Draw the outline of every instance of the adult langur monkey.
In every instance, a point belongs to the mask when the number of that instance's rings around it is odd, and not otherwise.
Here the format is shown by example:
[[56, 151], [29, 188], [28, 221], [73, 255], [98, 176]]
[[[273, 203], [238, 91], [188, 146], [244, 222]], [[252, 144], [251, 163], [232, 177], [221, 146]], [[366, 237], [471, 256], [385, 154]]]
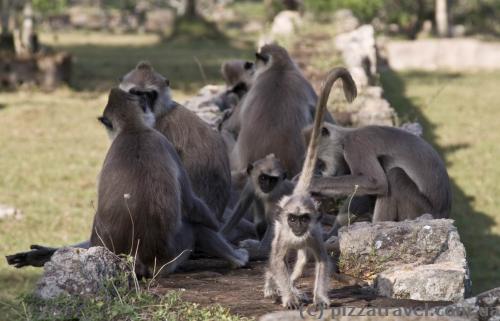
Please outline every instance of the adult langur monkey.
[[194, 113], [171, 99], [170, 95], [169, 80], [157, 73], [148, 62], [140, 62], [136, 67], [122, 78], [119, 87], [123, 90], [138, 95], [150, 95], [153, 100], [153, 111], [155, 118], [155, 128], [163, 134], [172, 144], [178, 153], [191, 181], [194, 191], [209, 207], [217, 216], [221, 220], [230, 195], [231, 177], [229, 163], [225, 145], [222, 137]]
[[[273, 153], [280, 159], [289, 175], [293, 177], [300, 171], [305, 150], [305, 145], [301, 133], [302, 129], [312, 122], [317, 97], [312, 87], [284, 48], [274, 44], [263, 46], [256, 56], [254, 80], [240, 107], [239, 120], [241, 127], [233, 152], [234, 165], [233, 169], [237, 171], [244, 171], [248, 165]], [[327, 113], [327, 118], [333, 122], [332, 116]]]
[[327, 168], [335, 168], [344, 174], [314, 178], [310, 189], [313, 193], [326, 196], [347, 196], [353, 194], [357, 196], [371, 196], [375, 198], [375, 203], [372, 222], [385, 221], [401, 221], [407, 219], [414, 219], [427, 212], [436, 218], [445, 218], [449, 217], [451, 206], [451, 190], [449, 178], [444, 163], [436, 151], [423, 139], [405, 130], [391, 127], [377, 126], [370, 126], [352, 129], [328, 124], [324, 124], [321, 130], [321, 138], [319, 150], [319, 158]]
[[[334, 82], [340, 78], [343, 83], [343, 87], [346, 98], [350, 103], [355, 97], [357, 92], [355, 84], [346, 68], [334, 68], [328, 75], [321, 92], [304, 165], [297, 184], [292, 194], [283, 198], [279, 203], [279, 209], [268, 267], [265, 276], [264, 297], [275, 297], [280, 296], [283, 307], [295, 309], [300, 306], [303, 295], [294, 285], [294, 281], [301, 275], [309, 253], [314, 258], [316, 266], [315, 271], [316, 275], [315, 279], [313, 303], [322, 307], [329, 306], [328, 290], [330, 267], [329, 257], [324, 245], [321, 221], [321, 214], [318, 210], [319, 204], [311, 197], [309, 189], [315, 170], [321, 127], [328, 97]], [[286, 259], [287, 253], [291, 250], [298, 250], [297, 261], [292, 274], [288, 271]]]
[[189, 179], [173, 146], [163, 135], [153, 128], [155, 120], [153, 113], [154, 96], [148, 95], [134, 95], [116, 88], [111, 90], [103, 116], [98, 118], [106, 128], [112, 140], [101, 171], [98, 189], [98, 202], [90, 239], [90, 246], [104, 246], [117, 254], [134, 254], [137, 260], [135, 267], [138, 276], [149, 277], [155, 264], [161, 266], [173, 260], [166, 268], [165, 273], [173, 272], [179, 264], [188, 258], [196, 243], [198, 247], [210, 254], [226, 259], [235, 267], [244, 266], [248, 260], [248, 254], [245, 249], [234, 250], [218, 232], [219, 221], [206, 205], [193, 193]]

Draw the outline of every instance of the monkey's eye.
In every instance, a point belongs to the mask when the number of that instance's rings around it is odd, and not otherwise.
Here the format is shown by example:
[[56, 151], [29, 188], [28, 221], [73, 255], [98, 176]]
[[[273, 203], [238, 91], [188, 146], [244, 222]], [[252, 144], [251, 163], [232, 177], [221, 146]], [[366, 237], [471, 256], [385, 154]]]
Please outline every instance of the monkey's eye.
[[100, 117], [98, 117], [98, 121], [100, 121], [107, 129], [112, 130], [113, 128], [112, 122], [106, 117], [104, 116]]
[[266, 175], [260, 175], [258, 178], [259, 182], [266, 182], [267, 178], [268, 179]]
[[297, 220], [297, 216], [293, 215], [289, 215], [288, 217], [288, 221], [292, 223], [295, 223]]
[[252, 68], [254, 64], [251, 62], [247, 61], [246, 63], [245, 61], [244, 68], [246, 70], [248, 70]]
[[257, 60], [259, 60], [265, 63], [267, 63], [269, 60], [269, 56], [264, 54], [258, 53], [258, 51], [255, 55]]
[[310, 221], [311, 220], [309, 214], [303, 214], [305, 215], [301, 215], [300, 218], [300, 222], [304, 224], [308, 224]]
[[326, 164], [322, 159], [318, 159], [317, 162], [317, 170], [321, 172], [323, 172], [326, 168]]

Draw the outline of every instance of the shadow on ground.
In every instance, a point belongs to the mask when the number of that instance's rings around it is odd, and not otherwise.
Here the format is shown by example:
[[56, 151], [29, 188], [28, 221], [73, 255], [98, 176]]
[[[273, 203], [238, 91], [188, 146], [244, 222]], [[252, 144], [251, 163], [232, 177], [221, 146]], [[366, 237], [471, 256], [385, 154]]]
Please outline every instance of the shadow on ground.
[[164, 75], [169, 79], [173, 89], [192, 92], [209, 83], [219, 83], [223, 81], [220, 75], [220, 66], [223, 61], [229, 59], [250, 59], [254, 49], [250, 43], [243, 42], [235, 43], [224, 37], [202, 39], [198, 38], [188, 39], [184, 37], [180, 39], [163, 39], [155, 44], [139, 46], [129, 45], [86, 44], [70, 45], [60, 45], [56, 48], [72, 53], [74, 57], [73, 70], [70, 87], [78, 91], [85, 90], [107, 91], [118, 83], [118, 79], [129, 71], [141, 60], [146, 60], [152, 63], [155, 69]]
[[[475, 197], [466, 194], [451, 177], [453, 198], [452, 209], [452, 217], [456, 222], [462, 241], [465, 245], [472, 279], [473, 293], [475, 294], [499, 285], [500, 281], [500, 274], [498, 270], [500, 255], [500, 236], [491, 233], [491, 229], [495, 224], [494, 220], [485, 213], [476, 210], [470, 205]], [[396, 110], [397, 114], [403, 121], [410, 120], [416, 120], [421, 123], [424, 129], [424, 138], [433, 145], [444, 159], [449, 167], [450, 163], [449, 156], [462, 148], [468, 148], [469, 144], [459, 144], [442, 147], [437, 145], [437, 138], [435, 133], [436, 127], [405, 94], [406, 88], [405, 80], [393, 71], [387, 70], [380, 75], [386, 98]], [[444, 84], [461, 76], [457, 74], [432, 74], [432, 77], [437, 78]], [[421, 77], [425, 80], [429, 73], [408, 73], [408, 77]], [[440, 93], [443, 88], [436, 88], [436, 96]], [[429, 97], [428, 106], [435, 97]]]

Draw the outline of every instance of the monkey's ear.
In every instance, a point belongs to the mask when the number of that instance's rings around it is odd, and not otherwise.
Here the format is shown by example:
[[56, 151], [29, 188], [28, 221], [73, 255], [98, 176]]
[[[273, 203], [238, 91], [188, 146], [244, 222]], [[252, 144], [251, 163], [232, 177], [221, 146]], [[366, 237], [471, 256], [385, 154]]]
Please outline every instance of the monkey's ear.
[[165, 83], [168, 88], [170, 86], [170, 82], [169, 79], [165, 79]]
[[261, 60], [262, 62], [267, 63], [269, 61], [269, 57], [268, 55], [262, 54], [258, 52], [257, 51], [255, 55], [257, 60]]
[[247, 70], [248, 70], [252, 69], [254, 64], [252, 63], [254, 62], [246, 61], [244, 65], [244, 69]]
[[252, 164], [248, 164], [247, 169], [247, 174], [250, 175], [252, 171], [254, 166]]
[[325, 137], [330, 136], [330, 132], [328, 128], [324, 127], [322, 127], [321, 130], [321, 136]]

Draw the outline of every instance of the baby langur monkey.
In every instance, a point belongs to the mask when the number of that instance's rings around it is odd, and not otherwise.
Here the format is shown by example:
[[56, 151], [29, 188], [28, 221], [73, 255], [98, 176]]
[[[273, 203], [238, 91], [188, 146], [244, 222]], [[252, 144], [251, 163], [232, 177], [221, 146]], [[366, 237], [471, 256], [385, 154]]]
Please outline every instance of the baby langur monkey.
[[259, 160], [248, 166], [247, 171], [248, 178], [235, 209], [221, 230], [223, 235], [227, 235], [238, 224], [252, 204], [255, 203], [254, 219], [257, 229], [257, 233], [261, 240], [248, 239], [240, 242], [240, 246], [249, 250], [250, 259], [266, 259], [269, 255], [271, 244], [273, 237], [275, 216], [277, 208], [277, 204], [282, 197], [291, 194], [295, 185], [286, 178], [287, 174], [279, 159], [273, 154], [269, 154], [264, 158]]
[[[350, 102], [355, 98], [357, 91], [354, 81], [348, 71], [344, 68], [336, 68], [330, 71], [322, 88], [318, 103], [312, 132], [307, 151], [306, 157], [300, 177], [292, 195], [284, 197], [278, 204], [279, 210], [275, 224], [275, 229], [268, 267], [265, 276], [264, 297], [271, 297], [281, 296], [282, 306], [291, 309], [295, 309], [299, 307], [304, 297], [294, 285], [294, 281], [301, 275], [309, 254], [315, 259], [315, 279], [313, 303], [321, 307], [329, 306], [328, 290], [330, 267], [329, 257], [324, 246], [322, 228], [320, 221], [321, 215], [318, 210], [318, 203], [310, 196], [309, 188], [315, 169], [321, 127], [329, 94], [334, 83], [339, 77], [342, 81], [345, 97]], [[287, 266], [286, 257], [289, 250], [297, 250], [297, 261], [292, 274], [290, 275]]]

